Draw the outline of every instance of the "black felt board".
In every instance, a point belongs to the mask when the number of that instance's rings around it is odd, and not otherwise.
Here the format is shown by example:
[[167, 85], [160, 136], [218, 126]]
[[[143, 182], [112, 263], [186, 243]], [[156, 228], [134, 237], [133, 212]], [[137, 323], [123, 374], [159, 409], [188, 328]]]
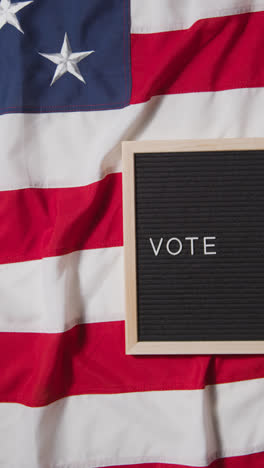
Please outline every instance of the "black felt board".
[[[264, 263], [263, 258], [264, 236], [264, 151], [211, 151], [207, 152], [135, 154], [136, 247], [138, 319], [138, 341], [151, 341], [264, 340]], [[166, 249], [167, 240], [176, 237], [183, 243], [180, 255], [170, 255]], [[204, 241], [216, 247], [206, 247], [206, 252], [216, 252], [216, 254], [204, 255], [203, 237], [217, 237], [212, 241]], [[200, 237], [194, 244], [194, 256], [190, 251], [190, 242], [184, 239], [193, 236]], [[150, 243], [151, 238], [157, 250], [160, 238], [164, 239], [157, 257]], [[175, 253], [180, 246], [177, 241], [171, 241], [168, 248]]]

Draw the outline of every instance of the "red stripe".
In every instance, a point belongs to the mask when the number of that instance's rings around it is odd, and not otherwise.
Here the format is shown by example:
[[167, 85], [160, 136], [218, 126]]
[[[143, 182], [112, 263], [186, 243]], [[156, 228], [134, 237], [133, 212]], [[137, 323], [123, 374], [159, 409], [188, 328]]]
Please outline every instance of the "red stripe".
[[[215, 461], [208, 465], [207, 464], [208, 468], [260, 468], [264, 466], [264, 453], [255, 453], [257, 454], [245, 455], [236, 457], [224, 458]], [[198, 468], [197, 466], [159, 463], [148, 463], [144, 464], [118, 465], [112, 465], [107, 468]], [[199, 468], [201, 468], [200, 464]]]
[[131, 36], [132, 90], [131, 103], [143, 102], [156, 95], [223, 90], [227, 89], [264, 86], [264, 64], [262, 59], [264, 47], [264, 12], [206, 19], [198, 21], [190, 28], [186, 30], [165, 32], [152, 34], [135, 34]]
[[69, 253], [77, 250], [116, 246], [123, 245], [122, 220], [122, 177], [120, 173], [109, 175], [102, 180], [85, 187], [17, 190], [0, 192], [0, 263], [9, 263], [37, 259]]
[[207, 384], [220, 383], [264, 377], [264, 356], [243, 356], [239, 357], [225, 356], [126, 356], [124, 352], [124, 321], [81, 325], [63, 333], [57, 334], [0, 333], [0, 349], [4, 350], [0, 355], [0, 367], [1, 371], [0, 388], [0, 401], [21, 403], [30, 406], [41, 406], [66, 396], [82, 394], [105, 394], [157, 390], [200, 389]]

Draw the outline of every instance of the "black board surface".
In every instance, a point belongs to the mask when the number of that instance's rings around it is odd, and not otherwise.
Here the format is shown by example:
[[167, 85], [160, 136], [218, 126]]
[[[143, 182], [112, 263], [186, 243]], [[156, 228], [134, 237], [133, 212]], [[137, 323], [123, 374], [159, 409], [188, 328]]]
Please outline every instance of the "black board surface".
[[264, 340], [264, 150], [248, 150], [244, 151], [213, 151], [141, 154], [134, 154], [135, 170], [135, 202], [138, 341], [151, 341]]

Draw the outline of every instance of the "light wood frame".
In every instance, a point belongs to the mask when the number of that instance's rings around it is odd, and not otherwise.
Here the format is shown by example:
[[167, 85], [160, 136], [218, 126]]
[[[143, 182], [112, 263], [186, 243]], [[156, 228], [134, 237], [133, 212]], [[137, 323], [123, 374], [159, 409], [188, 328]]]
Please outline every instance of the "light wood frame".
[[264, 353], [264, 341], [187, 341], [189, 342], [172, 341], [142, 342], [138, 340], [137, 313], [137, 291], [136, 268], [136, 240], [135, 205], [135, 188], [134, 157], [135, 153], [189, 152], [210, 151], [247, 150], [264, 150], [264, 138], [230, 139], [224, 139], [161, 141], [127, 141], [122, 144], [123, 178], [123, 211], [124, 245], [125, 289], [126, 319], [125, 327], [126, 345], [126, 354], [132, 354], [136, 355], [143, 354], [257, 354]]

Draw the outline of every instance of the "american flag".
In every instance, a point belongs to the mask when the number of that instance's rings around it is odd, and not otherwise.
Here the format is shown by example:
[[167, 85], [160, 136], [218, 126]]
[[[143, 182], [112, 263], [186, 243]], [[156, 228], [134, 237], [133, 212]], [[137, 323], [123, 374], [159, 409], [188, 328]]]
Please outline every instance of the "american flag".
[[124, 288], [123, 265], [121, 140], [222, 138], [264, 136], [264, 0], [56, 0], [13, 1], [0, 0], [0, 217], [0, 466], [6, 468], [93, 468], [106, 466], [167, 467], [257, 468], [264, 466], [264, 356], [125, 356], [124, 329]]

